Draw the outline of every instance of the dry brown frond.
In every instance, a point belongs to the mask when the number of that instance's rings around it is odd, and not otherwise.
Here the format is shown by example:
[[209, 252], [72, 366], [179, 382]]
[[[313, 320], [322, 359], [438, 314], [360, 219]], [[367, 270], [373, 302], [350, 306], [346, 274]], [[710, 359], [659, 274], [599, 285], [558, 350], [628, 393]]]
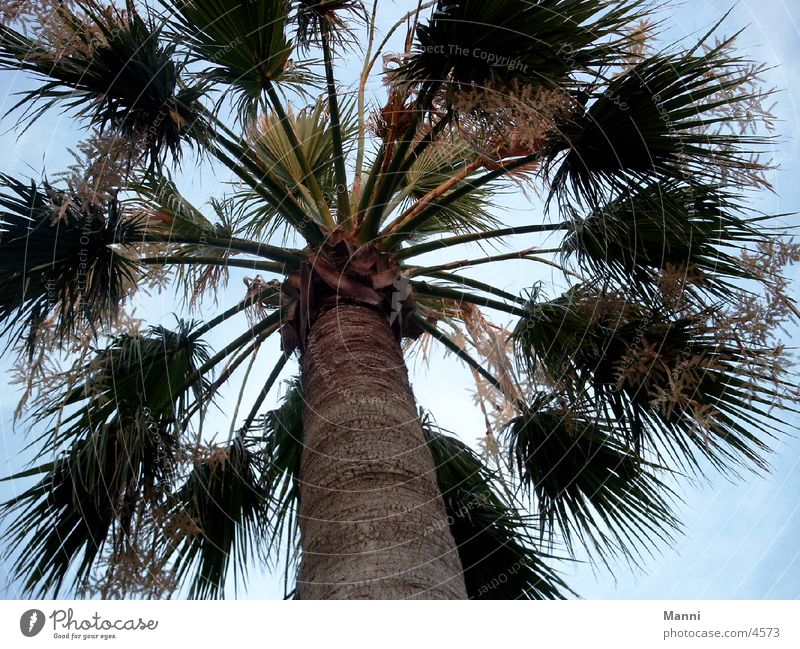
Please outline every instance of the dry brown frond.
[[[279, 307], [281, 299], [280, 282], [276, 280], [265, 281], [259, 274], [255, 278], [245, 277], [243, 281], [247, 288], [246, 294], [244, 299], [252, 303], [245, 310], [245, 314], [249, 325], [252, 327], [263, 320], [268, 315], [268, 311]], [[255, 298], [260, 295], [268, 288], [274, 289], [274, 294], [267, 298], [255, 302]]]
[[430, 352], [431, 342], [433, 339], [431, 335], [427, 333], [423, 333], [415, 339], [408, 338], [404, 338], [401, 344], [404, 355], [408, 357], [416, 365], [416, 361], [419, 361], [421, 366], [428, 368], [430, 364]]
[[415, 114], [412, 104], [408, 103], [408, 96], [405, 90], [392, 87], [385, 105], [371, 114], [368, 123], [368, 127], [372, 133], [386, 141], [396, 141], [413, 125]]

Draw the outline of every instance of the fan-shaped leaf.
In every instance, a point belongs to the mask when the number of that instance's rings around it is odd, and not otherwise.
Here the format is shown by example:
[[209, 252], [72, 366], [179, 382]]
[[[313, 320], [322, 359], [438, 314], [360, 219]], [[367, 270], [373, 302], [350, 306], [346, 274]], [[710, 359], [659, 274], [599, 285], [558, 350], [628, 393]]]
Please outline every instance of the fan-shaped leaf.
[[715, 187], [691, 186], [669, 181], [664, 183], [632, 188], [585, 218], [573, 218], [562, 248], [566, 256], [573, 256], [595, 279], [611, 279], [619, 286], [631, 285], [634, 289], [645, 288], [658, 278], [658, 270], [681, 270], [695, 282], [717, 296], [724, 297], [731, 286], [724, 278], [755, 279], [753, 273], [731, 252], [751, 246], [765, 239], [767, 231], [757, 227], [765, 220], [763, 216], [747, 217], [741, 213], [742, 207], [734, 197]]
[[639, 560], [646, 553], [654, 553], [662, 543], [671, 543], [679, 526], [668, 499], [675, 494], [657, 475], [655, 470], [637, 458], [597, 423], [552, 404], [546, 396], [540, 395], [531, 405], [527, 413], [511, 421], [506, 428], [510, 459], [517, 470], [520, 482], [537, 503], [542, 534], [559, 530], [571, 551], [575, 550], [575, 537], [586, 547], [593, 547], [605, 561], [619, 553]]
[[0, 25], [0, 69], [29, 71], [47, 80], [40, 86], [24, 93], [16, 107], [24, 106], [35, 120], [50, 107], [59, 102], [91, 121], [99, 129], [111, 127], [127, 137], [133, 150], [142, 150], [153, 166], [168, 151], [179, 157], [182, 140], [189, 136], [202, 143], [208, 139], [202, 121], [198, 117], [199, 99], [205, 91], [200, 87], [181, 87], [178, 81], [183, 68], [173, 61], [174, 47], [160, 43], [160, 30], [150, 21], [146, 23], [131, 0], [127, 2], [126, 11], [108, 10], [93, 0], [76, 0], [77, 13], [61, 3], [55, 17], [69, 35], [63, 41], [40, 44], [4, 25]]
[[40, 466], [47, 471], [41, 481], [3, 505], [0, 513], [5, 518], [15, 513], [15, 518], [6, 530], [10, 554], [14, 555], [14, 576], [23, 581], [25, 591], [43, 596], [51, 592], [55, 597], [71, 575], [73, 587], [85, 582], [104, 545], [110, 542], [117, 544], [123, 552], [139, 499], [153, 496], [153, 490], [169, 477], [176, 444], [173, 436], [155, 425], [131, 425], [115, 420], [76, 442], [66, 453], [53, 462]]
[[71, 190], [56, 189], [46, 181], [27, 184], [6, 175], [0, 175], [0, 317], [3, 333], [19, 336], [24, 328], [28, 328], [28, 342], [33, 345], [37, 333], [47, 318], [54, 317], [57, 337], [75, 336], [84, 325], [91, 329], [103, 326], [112, 320], [136, 276], [136, 265], [114, 249], [112, 245], [136, 239], [142, 229], [137, 221], [124, 220], [116, 199], [104, 207]]
[[546, 564], [545, 559], [555, 558], [539, 550], [527, 530], [528, 521], [502, 498], [497, 477], [468, 446], [451, 436], [444, 434], [425, 417], [423, 428], [434, 459], [437, 482], [445, 502], [448, 522], [459, 552], [469, 599], [562, 599], [570, 591], [555, 571]]
[[244, 440], [236, 438], [229, 447], [213, 447], [203, 456], [197, 458], [185, 484], [174, 496], [169, 516], [177, 521], [189, 520], [175, 525], [186, 531], [177, 539], [167, 540], [168, 546], [165, 551], [174, 563], [175, 573], [180, 580], [193, 571], [189, 594], [191, 598], [216, 598], [224, 596], [224, 589], [229, 566], [233, 565], [237, 577], [245, 578], [248, 558], [261, 541], [266, 523], [267, 503], [259, 480], [257, 456], [246, 447]]
[[[192, 376], [196, 365], [206, 357], [204, 346], [187, 338], [188, 324], [175, 333], [161, 327], [151, 328], [149, 337], [122, 336], [76, 372], [81, 381], [68, 374], [48, 406], [33, 418], [42, 423], [64, 410], [73, 412], [56, 419], [56, 425], [39, 436], [48, 440], [38, 457], [55, 448], [62, 451], [53, 462], [45, 462], [35, 470], [45, 475], [37, 484], [2, 505], [2, 517], [16, 516], [8, 525], [9, 553], [15, 557], [15, 576], [24, 580], [26, 592], [56, 595], [69, 578], [76, 587], [84, 584], [107, 542], [113, 545], [112, 553], [123, 554], [129, 546], [132, 529], [146, 512], [161, 504], [174, 479], [180, 430], [177, 421], [186, 404], [185, 394], [175, 394], [176, 387]], [[27, 470], [8, 479], [18, 479], [31, 474]]]
[[[279, 116], [272, 112], [261, 116], [248, 131], [251, 149], [259, 165], [267, 172], [272, 174], [290, 190], [305, 189], [302, 195], [309, 210], [318, 213], [320, 209], [309, 190], [312, 184], [305, 177], [298, 153], [287, 136]], [[336, 184], [334, 172], [334, 146], [332, 126], [324, 100], [319, 99], [315, 104], [295, 113], [290, 106], [287, 116], [288, 122], [323, 194], [322, 198], [328, 207], [336, 207]], [[341, 124], [343, 141], [349, 143], [357, 128], [352, 104], [342, 110]]]
[[335, 42], [346, 42], [352, 39], [351, 25], [346, 18], [354, 18], [366, 21], [366, 13], [362, 0], [295, 0], [293, 18], [296, 25], [298, 43], [305, 48], [322, 43], [323, 30], [327, 37]]
[[682, 317], [640, 306], [619, 296], [601, 294], [580, 285], [550, 302], [533, 302], [527, 307], [528, 315], [520, 320], [513, 334], [519, 355], [531, 364], [531, 369], [544, 371], [550, 383], [567, 389], [573, 400], [588, 399], [599, 416], [617, 423], [638, 458], [645, 441], [660, 463], [700, 469], [699, 457], [706, 457], [720, 470], [734, 472], [737, 466], [766, 469], [764, 455], [769, 449], [768, 440], [777, 433], [778, 415], [770, 410], [782, 387], [774, 372], [774, 351], [723, 337], [713, 323], [714, 309]]
[[439, 82], [450, 79], [457, 85], [482, 84], [495, 77], [503, 79], [520, 78], [539, 84], [563, 83], [571, 72], [601, 68], [618, 62], [624, 50], [625, 38], [619, 35], [621, 26], [637, 21], [643, 3], [639, 0], [610, 1], [606, 0], [537, 0], [533, 2], [520, 2], [516, 0], [438, 0], [431, 21], [418, 27], [413, 52], [399, 72], [406, 80]]
[[164, 3], [172, 13], [172, 27], [176, 39], [191, 51], [191, 59], [212, 64], [204, 73], [204, 78], [231, 86], [239, 95], [240, 109], [252, 109], [261, 95], [272, 82], [291, 76], [287, 66], [292, 46], [285, 34], [289, 5], [288, 0], [190, 0], [186, 2], [179, 0], [165, 0]]
[[[609, 188], [625, 191], [629, 186], [649, 182], [653, 179], [686, 182], [703, 186], [720, 184], [727, 173], [753, 168], [752, 155], [770, 140], [765, 136], [741, 134], [738, 129], [730, 132], [716, 127], [739, 120], [739, 113], [728, 111], [720, 114], [714, 110], [722, 103], [729, 107], [764, 95], [756, 93], [735, 92], [751, 79], [740, 58], [732, 56], [726, 48], [727, 42], [700, 54], [696, 50], [656, 54], [624, 72], [594, 92], [594, 99], [583, 114], [564, 126], [564, 140], [553, 146], [551, 164], [558, 158], [555, 154], [568, 150], [552, 180], [550, 196], [557, 194], [563, 198], [568, 190], [594, 206], [601, 204]], [[720, 93], [729, 93], [721, 100]]]
[[[426, 148], [410, 167], [399, 189], [401, 196], [409, 196], [404, 205], [410, 206], [416, 201], [422, 200], [457, 176], [462, 175], [471, 169], [476, 157], [473, 148], [465, 141], [456, 137], [450, 140], [442, 140]], [[479, 187], [433, 213], [423, 222], [416, 224], [413, 231], [415, 235], [424, 236], [431, 233], [448, 232], [462, 233], [488, 230], [497, 226], [499, 222], [489, 212], [489, 201], [491, 189]], [[462, 186], [467, 184], [478, 175], [479, 168], [463, 178]]]

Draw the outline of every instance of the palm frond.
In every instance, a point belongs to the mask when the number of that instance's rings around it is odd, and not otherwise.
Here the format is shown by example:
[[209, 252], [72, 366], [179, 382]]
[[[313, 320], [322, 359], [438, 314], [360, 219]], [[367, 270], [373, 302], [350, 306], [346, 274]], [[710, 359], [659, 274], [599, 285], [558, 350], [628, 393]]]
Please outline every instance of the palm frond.
[[4, 504], [0, 513], [4, 518], [16, 514], [6, 531], [10, 552], [16, 557], [14, 576], [22, 581], [24, 591], [32, 594], [57, 596], [69, 578], [72, 586], [81, 586], [88, 577], [105, 544], [114, 540], [124, 546], [138, 501], [168, 479], [176, 441], [164, 431], [153, 426], [126, 427], [117, 422], [102, 425], [91, 435], [78, 441], [64, 454], [54, 461], [36, 467], [45, 475], [37, 484]]
[[[321, 207], [315, 204], [317, 199], [311, 192], [311, 183], [306, 179], [298, 152], [287, 136], [279, 116], [273, 112], [261, 116], [248, 130], [249, 143], [255, 160], [264, 171], [270, 173], [291, 190], [300, 190], [308, 210], [319, 214]], [[300, 152], [307, 162], [323, 195], [326, 207], [333, 208], [336, 204], [336, 184], [334, 170], [334, 147], [332, 126], [325, 102], [321, 97], [311, 106], [296, 112], [290, 106], [286, 117], [300, 147]], [[342, 112], [341, 125], [343, 141], [350, 143], [357, 130], [357, 123], [352, 104], [348, 104]]]
[[564, 201], [569, 193], [593, 206], [600, 205], [611, 190], [622, 192], [631, 185], [648, 184], [653, 180], [682, 181], [701, 186], [718, 185], [742, 172], [764, 170], [752, 157], [771, 140], [768, 136], [743, 134], [740, 130], [720, 128], [742, 119], [738, 111], [718, 111], [721, 106], [732, 107], [768, 95], [757, 90], [740, 92], [752, 78], [746, 61], [730, 53], [726, 41], [701, 53], [697, 51], [700, 45], [688, 51], [656, 53], [601, 86], [586, 91], [592, 100], [583, 114], [573, 118], [563, 126], [563, 139], [552, 144], [549, 166], [559, 165], [552, 179], [550, 197], [557, 195]]
[[[165, 241], [151, 245], [162, 255], [169, 255], [176, 263], [183, 259], [202, 258], [215, 263], [199, 264], [179, 264], [176, 271], [177, 283], [183, 290], [185, 298], [192, 303], [196, 302], [206, 290], [215, 291], [223, 286], [227, 278], [226, 262], [235, 250], [214, 245], [207, 245], [203, 242], [231, 241], [233, 230], [232, 217], [222, 204], [212, 199], [210, 203], [218, 218], [216, 222], [212, 221], [182, 195], [172, 179], [166, 174], [152, 174], [129, 186], [136, 192], [135, 198], [129, 200], [132, 210], [140, 215], [145, 241], [153, 234]], [[184, 241], [197, 241], [197, 243], [169, 243], [170, 240]]]
[[32, 423], [56, 422], [54, 427], [44, 432], [41, 437], [48, 440], [47, 448], [59, 447], [75, 439], [88, 435], [98, 423], [115, 420], [136, 423], [145, 415], [179, 435], [183, 430], [183, 416], [190, 404], [190, 394], [199, 399], [208, 390], [209, 380], [196, 372], [209, 360], [208, 346], [192, 334], [195, 322], [179, 321], [175, 331], [159, 326], [151, 327], [143, 334], [124, 334], [112, 339], [108, 346], [96, 351], [93, 358], [58, 377], [58, 388], [43, 407], [32, 415]]
[[594, 210], [585, 218], [578, 217], [576, 209], [563, 244], [564, 256], [573, 258], [590, 276], [599, 280], [610, 279], [618, 286], [631, 286], [637, 289], [651, 286], [660, 278], [659, 271], [683, 272], [687, 279], [717, 297], [725, 297], [731, 290], [729, 279], [757, 279], [737, 253], [767, 239], [769, 232], [762, 226], [765, 216], [747, 216], [741, 203], [736, 197], [717, 187], [692, 186], [673, 181], [642, 186], [634, 186], [605, 205]]
[[261, 95], [273, 82], [293, 79], [296, 75], [288, 61], [293, 47], [285, 33], [288, 18], [289, 0], [255, 0], [244, 2], [237, 0], [163, 0], [171, 13], [169, 21], [174, 39], [190, 51], [190, 60], [211, 65], [203, 71], [203, 78], [214, 83], [221, 83], [231, 87], [236, 93], [239, 112], [242, 116], [254, 110]]
[[209, 203], [219, 219], [214, 223], [181, 194], [169, 176], [155, 174], [140, 182], [131, 183], [130, 187], [138, 192], [138, 196], [127, 201], [130, 211], [140, 218], [143, 225], [140, 243], [157, 244], [161, 252], [173, 251], [188, 253], [193, 251], [213, 256], [221, 252], [228, 254], [249, 254], [298, 267], [303, 257], [301, 250], [271, 245], [259, 240], [245, 239], [231, 236], [238, 217], [229, 207], [228, 201], [221, 201], [211, 198]]
[[[6, 479], [17, 479], [44, 473], [40, 482], [2, 505], [2, 517], [15, 516], [8, 527], [9, 554], [16, 556], [15, 576], [23, 581], [26, 592], [57, 595], [68, 579], [75, 588], [85, 584], [105, 545], [111, 544], [113, 553], [124, 554], [129, 546], [132, 532], [146, 511], [161, 505], [175, 475], [180, 428], [176, 423], [187, 404], [186, 394], [175, 389], [208, 356], [203, 344], [188, 339], [190, 324], [183, 323], [176, 332], [153, 326], [147, 336], [121, 336], [88, 363], [63, 377], [48, 405], [34, 415], [32, 423], [50, 423], [38, 439], [46, 441], [37, 459], [55, 448], [57, 458]], [[201, 380], [189, 386], [199, 393]]]
[[577, 539], [586, 549], [593, 548], [606, 563], [614, 556], [622, 555], [637, 561], [656, 552], [662, 543], [671, 544], [680, 528], [669, 499], [676, 499], [673, 490], [659, 477], [656, 469], [643, 462], [605, 430], [601, 423], [576, 414], [554, 403], [551, 395], [538, 394], [525, 414], [510, 421], [505, 430], [511, 463], [516, 467], [519, 481], [535, 502], [538, 510], [541, 536], [558, 531], [571, 552], [575, 552]]
[[293, 2], [294, 8], [292, 19], [296, 26], [297, 41], [300, 46], [306, 49], [322, 42], [323, 32], [329, 35], [332, 40], [332, 44], [350, 43], [354, 38], [351, 21], [366, 22], [367, 18], [364, 3], [360, 0], [297, 0]]
[[284, 241], [291, 226], [282, 216], [280, 210], [265, 201], [260, 194], [247, 187], [241, 187], [225, 197], [235, 235], [269, 240], [280, 233]]
[[413, 257], [433, 251], [473, 242], [480, 242], [517, 235], [565, 230], [569, 230], [569, 225], [566, 221], [561, 223], [546, 223], [523, 226], [499, 228], [488, 231], [479, 231], [475, 233], [457, 235], [436, 239], [424, 243], [414, 244], [396, 251], [397, 258], [404, 259]]
[[172, 564], [177, 580], [182, 581], [192, 574], [188, 594], [191, 599], [223, 598], [229, 567], [233, 566], [237, 583], [247, 577], [249, 570], [248, 563], [261, 542], [266, 523], [267, 503], [259, 479], [257, 455], [247, 447], [244, 439], [236, 438], [228, 447], [212, 447], [194, 460], [194, 464], [184, 485], [173, 495], [167, 519], [173, 521], [172, 527], [182, 530], [175, 538], [166, 538], [164, 552]]
[[49, 108], [59, 103], [101, 130], [110, 127], [127, 138], [133, 151], [139, 151], [152, 169], [168, 150], [178, 159], [183, 141], [207, 142], [205, 124], [199, 117], [199, 100], [204, 93], [203, 86], [182, 86], [179, 81], [184, 68], [173, 60], [174, 46], [164, 45], [160, 40], [160, 32], [151, 19], [147, 21], [141, 17], [132, 1], [128, 0], [125, 11], [108, 10], [94, 0], [76, 0], [77, 12], [63, 4], [58, 7], [56, 19], [67, 33], [60, 42], [40, 43], [0, 24], [0, 69], [30, 71], [44, 82], [34, 89], [22, 93], [22, 98], [11, 110], [24, 106], [31, 120], [36, 120]]
[[135, 220], [126, 220], [116, 199], [101, 205], [69, 188], [63, 190], [55, 188], [46, 181], [25, 183], [6, 175], [0, 175], [0, 249], [2, 253], [0, 276], [0, 322], [3, 334], [18, 338], [27, 328], [28, 344], [34, 345], [39, 329], [47, 318], [54, 317], [57, 336], [60, 340], [77, 335], [83, 326], [94, 330], [110, 323], [137, 276], [136, 265], [112, 247], [136, 239], [141, 231], [141, 224]]
[[[280, 547], [297, 548], [297, 509], [299, 470], [303, 431], [302, 422], [304, 402], [299, 380], [290, 381], [281, 405], [259, 417], [236, 437], [228, 448], [211, 447], [197, 460], [183, 487], [174, 494], [167, 517], [167, 528], [180, 530], [176, 538], [165, 537], [165, 555], [172, 564], [177, 578], [184, 579], [192, 573], [189, 595], [194, 598], [223, 597], [229, 566], [234, 565], [238, 584], [247, 574], [248, 562], [255, 556], [275, 559]], [[290, 552], [285, 568], [287, 575], [293, 565]]]
[[197, 238], [218, 236], [214, 223], [181, 194], [170, 174], [159, 174], [146, 177], [130, 183], [129, 188], [135, 192], [135, 197], [129, 200], [133, 209], [141, 213], [145, 220], [145, 226], [148, 233], [161, 234], [166, 237], [179, 239], [186, 237]]
[[531, 371], [543, 371], [551, 384], [565, 389], [576, 404], [585, 399], [598, 416], [617, 423], [620, 436], [639, 458], [644, 452], [654, 453], [660, 465], [703, 472], [702, 457], [722, 472], [735, 473], [738, 468], [766, 470], [765, 456], [780, 427], [780, 415], [772, 409], [780, 400], [786, 385], [776, 364], [775, 350], [754, 344], [724, 330], [715, 308], [677, 316], [662, 307], [643, 307], [621, 295], [607, 294], [579, 285], [555, 300], [531, 303], [513, 333], [520, 360], [529, 363]]
[[454, 437], [445, 434], [427, 418], [423, 416], [423, 429], [434, 460], [437, 482], [445, 502], [448, 522], [458, 549], [463, 568], [468, 597], [472, 599], [562, 599], [568, 594], [574, 594], [545, 560], [556, 558], [539, 549], [528, 531], [529, 521], [505, 500], [497, 477], [468, 446]]
[[601, 69], [619, 62], [627, 50], [627, 39], [620, 28], [642, 17], [644, 3], [639, 0], [539, 0], [535, 2], [519, 2], [515, 0], [438, 0], [430, 21], [418, 27], [413, 52], [395, 74], [404, 81], [419, 82], [450, 80], [456, 87], [484, 84], [491, 79], [510, 80], [516, 78], [542, 85], [563, 84], [573, 72]]

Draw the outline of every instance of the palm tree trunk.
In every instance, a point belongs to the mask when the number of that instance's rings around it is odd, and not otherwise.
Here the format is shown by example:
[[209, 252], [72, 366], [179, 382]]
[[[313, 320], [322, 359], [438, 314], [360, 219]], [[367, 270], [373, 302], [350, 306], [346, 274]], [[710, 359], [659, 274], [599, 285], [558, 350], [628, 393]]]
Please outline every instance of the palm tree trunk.
[[303, 358], [303, 383], [305, 399], [304, 444], [300, 476], [300, 523], [303, 553], [296, 592], [300, 599], [464, 599], [466, 594], [460, 559], [446, 519], [445, 507], [435, 479], [435, 467], [423, 435], [400, 347], [383, 316], [365, 307], [342, 304], [323, 313], [312, 326]]

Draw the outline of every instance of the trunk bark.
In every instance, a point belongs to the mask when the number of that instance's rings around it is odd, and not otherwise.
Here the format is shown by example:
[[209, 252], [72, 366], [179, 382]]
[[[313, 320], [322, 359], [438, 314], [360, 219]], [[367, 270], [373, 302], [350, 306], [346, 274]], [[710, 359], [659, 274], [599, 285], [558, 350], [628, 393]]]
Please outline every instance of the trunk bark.
[[305, 400], [304, 443], [300, 476], [300, 524], [303, 552], [296, 591], [300, 599], [466, 599], [461, 562], [446, 519], [445, 507], [436, 482], [434, 464], [423, 435], [400, 347], [383, 316], [365, 307], [342, 304], [324, 312], [311, 327], [302, 363]]

